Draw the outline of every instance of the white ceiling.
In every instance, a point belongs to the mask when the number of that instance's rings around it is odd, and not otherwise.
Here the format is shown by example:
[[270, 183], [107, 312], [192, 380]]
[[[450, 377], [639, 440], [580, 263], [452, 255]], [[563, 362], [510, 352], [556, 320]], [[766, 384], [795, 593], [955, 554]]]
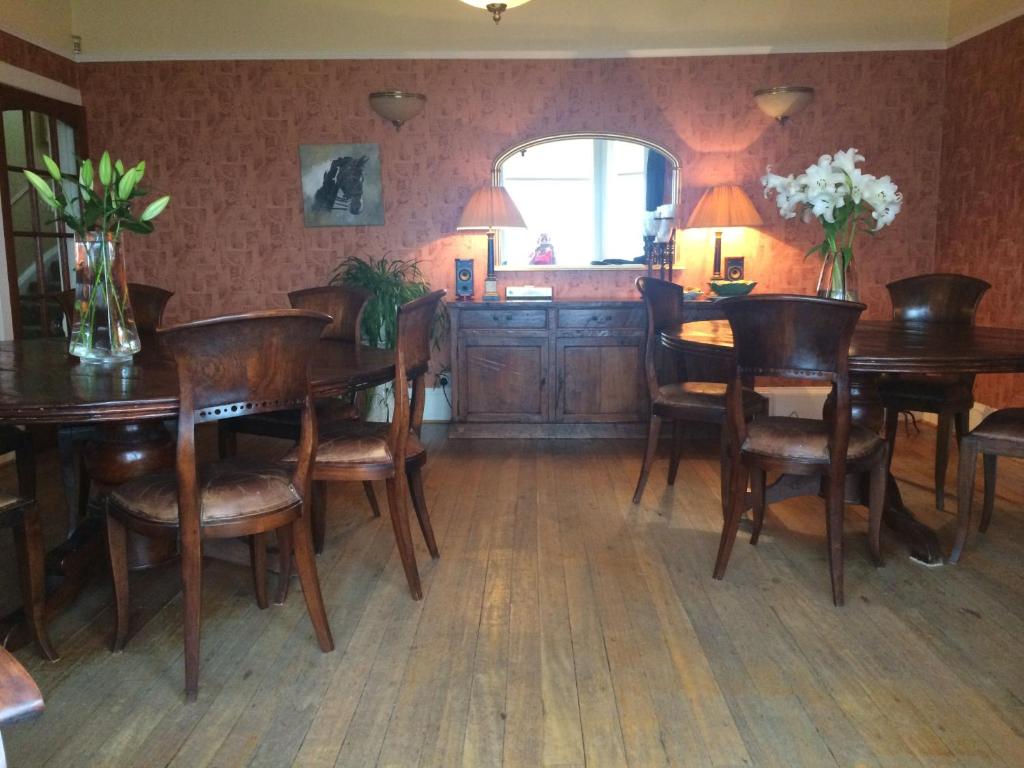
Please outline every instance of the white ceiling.
[[941, 48], [1024, 12], [1024, 0], [535, 0], [509, 11], [499, 26], [492, 23], [487, 13], [455, 0], [118, 0], [0, 0], [0, 27], [68, 55], [72, 32], [83, 37], [83, 61], [230, 58], [268, 58], [595, 57], [718, 53], [916, 49]]

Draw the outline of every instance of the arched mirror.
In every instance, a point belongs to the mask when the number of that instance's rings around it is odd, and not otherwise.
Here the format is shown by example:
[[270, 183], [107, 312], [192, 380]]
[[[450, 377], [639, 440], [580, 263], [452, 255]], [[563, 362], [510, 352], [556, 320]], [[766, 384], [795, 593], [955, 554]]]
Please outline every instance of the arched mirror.
[[633, 269], [644, 265], [644, 214], [664, 204], [676, 202], [679, 164], [676, 158], [664, 148], [643, 139], [622, 135], [595, 133], [573, 133], [540, 138], [514, 146], [497, 158], [493, 167], [494, 183], [506, 187], [521, 213], [528, 228], [498, 231], [497, 270], [569, 269]]

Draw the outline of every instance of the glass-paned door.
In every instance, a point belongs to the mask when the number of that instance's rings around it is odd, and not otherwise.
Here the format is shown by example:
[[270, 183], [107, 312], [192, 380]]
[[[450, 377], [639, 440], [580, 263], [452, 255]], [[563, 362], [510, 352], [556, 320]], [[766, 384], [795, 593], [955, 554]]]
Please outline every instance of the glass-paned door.
[[51, 179], [43, 162], [43, 155], [48, 155], [59, 164], [69, 198], [78, 197], [74, 189], [78, 155], [84, 153], [84, 112], [80, 107], [0, 85], [0, 115], [3, 119], [0, 134], [0, 207], [2, 211], [10, 300], [15, 337], [25, 339], [67, 335], [67, 324], [56, 298], [61, 292], [75, 286], [73, 235], [40, 200], [21, 172], [26, 169], [34, 170], [44, 179]]

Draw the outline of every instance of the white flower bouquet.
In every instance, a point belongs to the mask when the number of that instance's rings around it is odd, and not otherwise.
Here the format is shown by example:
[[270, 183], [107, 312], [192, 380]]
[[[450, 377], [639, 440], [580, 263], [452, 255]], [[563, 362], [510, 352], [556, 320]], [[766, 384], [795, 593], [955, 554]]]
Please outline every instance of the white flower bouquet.
[[856, 301], [856, 289], [850, 283], [854, 238], [859, 230], [872, 234], [890, 224], [901, 210], [903, 197], [889, 176], [878, 177], [863, 172], [856, 166], [865, 159], [855, 148], [823, 156], [798, 176], [781, 176], [773, 173], [770, 166], [762, 180], [766, 198], [774, 191], [781, 216], [789, 220], [800, 214], [807, 223], [817, 218], [824, 230], [824, 240], [808, 251], [807, 256], [818, 252], [825, 260], [818, 289], [819, 295]]

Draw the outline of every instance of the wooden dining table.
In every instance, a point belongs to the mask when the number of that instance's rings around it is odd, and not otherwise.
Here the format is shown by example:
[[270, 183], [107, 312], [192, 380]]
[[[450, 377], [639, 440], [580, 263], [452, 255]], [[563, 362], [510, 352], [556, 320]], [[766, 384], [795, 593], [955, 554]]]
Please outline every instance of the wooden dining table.
[[[858, 323], [852, 339], [849, 358], [852, 416], [853, 422], [880, 432], [884, 421], [884, 409], [878, 394], [877, 382], [881, 376], [901, 373], [924, 374], [1024, 373], [1024, 330], [1006, 328], [863, 320]], [[726, 362], [732, 357], [733, 335], [727, 321], [717, 319], [686, 323], [665, 329], [660, 336], [663, 346], [676, 352]], [[936, 532], [916, 518], [903, 502], [898, 485], [890, 472], [887, 489], [884, 519], [887, 526], [908, 545], [912, 557], [929, 564], [941, 564], [943, 559]], [[783, 475], [768, 491], [768, 502], [817, 492], [816, 480]], [[859, 502], [864, 498], [864, 484], [853, 481], [848, 490], [848, 500]]]
[[[177, 418], [179, 406], [177, 374], [173, 360], [163, 352], [158, 337], [144, 337], [142, 351], [129, 363], [111, 365], [86, 363], [68, 355], [66, 338], [0, 342], [0, 424], [30, 425], [95, 425], [84, 451], [91, 479], [108, 488], [146, 472], [174, 465], [174, 441], [164, 422]], [[394, 374], [395, 352], [332, 339], [321, 339], [312, 358], [311, 387], [315, 397], [330, 397], [392, 381]], [[71, 515], [66, 541], [46, 556], [48, 569], [61, 584], [49, 607], [71, 600], [87, 577], [87, 573], [102, 557], [102, 516], [88, 515], [82, 519]]]

